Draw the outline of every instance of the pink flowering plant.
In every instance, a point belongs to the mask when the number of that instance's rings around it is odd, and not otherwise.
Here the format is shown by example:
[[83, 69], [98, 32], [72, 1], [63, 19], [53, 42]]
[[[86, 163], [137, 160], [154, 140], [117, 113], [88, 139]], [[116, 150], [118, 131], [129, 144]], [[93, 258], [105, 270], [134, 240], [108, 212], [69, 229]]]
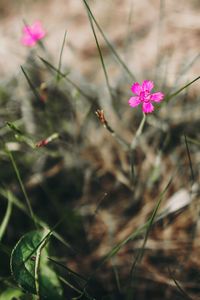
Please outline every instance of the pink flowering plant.
[[[190, 194], [191, 188], [195, 198], [199, 197], [199, 130], [198, 126], [199, 116], [195, 111], [199, 108], [198, 93], [188, 94], [188, 86], [200, 79], [200, 75], [182, 86], [176, 87], [181, 75], [181, 67], [177, 80], [173, 84], [173, 91], [168, 90], [168, 79], [165, 74], [159, 79], [165, 83], [165, 95], [158, 89], [154, 88], [154, 81], [144, 79], [141, 83], [131, 81], [129, 90], [131, 94], [123, 100], [127, 92], [124, 85], [125, 71], [128, 79], [137, 77], [119, 55], [98, 24], [89, 7], [89, 0], [81, 0], [84, 4], [95, 40], [102, 70], [99, 67], [93, 43], [83, 44], [82, 53], [75, 42], [78, 37], [73, 30], [66, 44], [67, 27], [59, 47], [56, 43], [56, 49], [44, 47], [43, 38], [47, 35], [39, 16], [30, 24], [24, 23], [19, 33], [18, 46], [29, 47], [18, 71], [11, 75], [8, 68], [8, 77], [1, 81], [0, 90], [0, 98], [2, 104], [0, 123], [1, 150], [0, 170], [0, 262], [4, 264], [0, 268], [0, 300], [18, 299], [53, 300], [78, 299], [82, 300], [111, 299], [165, 299], [164, 294], [167, 289], [167, 299], [177, 299], [180, 289], [176, 291], [174, 286], [168, 284], [174, 275], [164, 270], [170, 267], [182, 284], [194, 281], [187, 274], [181, 278], [175, 249], [182, 251], [183, 243], [175, 239], [172, 230], [173, 222], [177, 231], [178, 217], [182, 223], [187, 214], [192, 225], [196, 223], [196, 213], [193, 220], [190, 204]], [[165, 60], [158, 60], [157, 70], [146, 70], [150, 74], [163, 75], [157, 73], [168, 61], [168, 55], [165, 49]], [[187, 245], [193, 245], [187, 221], [183, 231]], [[164, 99], [166, 105], [162, 115], [156, 116], [151, 115], [156, 107], [160, 108]], [[194, 267], [194, 261], [189, 262], [194, 246], [184, 250], [188, 257], [186, 271], [189, 271], [189, 263]], [[127, 42], [127, 58], [132, 56], [132, 40], [125, 35]], [[187, 98], [180, 96], [174, 104], [167, 105], [169, 101], [180, 94], [186, 88]], [[70, 9], [72, 16], [67, 9], [65, 14], [69, 20], [74, 20], [76, 9]], [[113, 67], [109, 52], [114, 55], [121, 68]], [[170, 234], [166, 251], [164, 240], [169, 223]], [[183, 290], [186, 299], [198, 299], [192, 290], [186, 285], [193, 298], [187, 297], [184, 285]], [[170, 255], [172, 261], [167, 260], [162, 271], [159, 262]], [[194, 120], [189, 131], [188, 108], [190, 117], [194, 111]], [[38, 2], [40, 10], [42, 1], [26, 1], [29, 12], [31, 3]], [[156, 280], [160, 273], [169, 286]], [[100, 129], [94, 117], [94, 112], [104, 129]], [[178, 195], [168, 198], [178, 187]], [[131, 116], [133, 107], [139, 116]], [[72, 27], [71, 21], [60, 24]], [[104, 59], [104, 46], [109, 50]], [[83, 34], [83, 41], [87, 43], [88, 37]], [[199, 272], [200, 260], [194, 272]], [[184, 186], [184, 193], [181, 197], [179, 192]], [[105, 84], [101, 81], [104, 70]], [[155, 34], [150, 44], [155, 44]], [[165, 221], [172, 215], [172, 222]], [[199, 278], [194, 284], [199, 287]], [[182, 116], [175, 117], [180, 110]], [[80, 25], [76, 29], [80, 35]], [[164, 222], [165, 226], [160, 226], [160, 221]], [[176, 158], [181, 155], [180, 163]], [[184, 196], [189, 200], [184, 203]], [[99, 1], [105, 6], [105, 1]], [[78, 11], [79, 16], [85, 16]]]
[[152, 113], [154, 110], [153, 102], [160, 102], [163, 100], [164, 96], [165, 95], [161, 92], [151, 93], [152, 89], [153, 89], [154, 85], [153, 81], [145, 80], [144, 80], [141, 86], [138, 82], [136, 82], [134, 83], [131, 88], [132, 91], [136, 96], [131, 97], [129, 100], [129, 104], [131, 107], [135, 107], [141, 104], [142, 106], [142, 110], [145, 114]]
[[45, 37], [46, 33], [42, 26], [41, 22], [39, 21], [35, 21], [31, 26], [27, 25], [24, 26], [23, 31], [23, 36], [21, 41], [23, 45], [30, 47], [34, 46], [37, 42]]

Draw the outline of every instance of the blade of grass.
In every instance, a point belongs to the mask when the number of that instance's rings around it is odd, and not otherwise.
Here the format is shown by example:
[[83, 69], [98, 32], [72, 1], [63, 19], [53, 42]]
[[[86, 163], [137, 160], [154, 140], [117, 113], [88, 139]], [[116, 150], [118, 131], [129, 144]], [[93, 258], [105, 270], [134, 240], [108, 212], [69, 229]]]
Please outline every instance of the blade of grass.
[[152, 215], [148, 221], [142, 225], [140, 226], [129, 235], [123, 240], [116, 245], [104, 256], [95, 270], [90, 276], [87, 282], [86, 287], [88, 284], [102, 265], [107, 261], [117, 254], [123, 246], [127, 244], [128, 242], [132, 241], [136, 238], [142, 235], [146, 231], [146, 235], [145, 241], [148, 237], [148, 235], [151, 228], [153, 224], [157, 221], [155, 217], [156, 217], [157, 211], [163, 198], [163, 197], [171, 184], [174, 177], [173, 175], [168, 182], [164, 189], [160, 194], [158, 198], [157, 204], [154, 210]]
[[52, 70], [59, 74], [60, 75], [68, 82], [83, 96], [87, 99], [92, 99], [90, 98], [92, 97], [87, 94], [75, 83], [67, 76], [69, 74], [64, 74], [55, 67], [49, 62], [43, 58], [39, 56], [39, 59], [47, 66]]
[[122, 241], [120, 242], [116, 245], [104, 256], [95, 270], [90, 276], [85, 286], [85, 288], [86, 288], [99, 269], [100, 269], [102, 265], [104, 265], [106, 261], [107, 261], [117, 254], [123, 246], [127, 244], [129, 241], [133, 240], [137, 237], [144, 233], [144, 231], [147, 227], [149, 222], [148, 220], [146, 223], [141, 226], [133, 232], [126, 238]]
[[180, 70], [179, 75], [176, 79], [175, 87], [171, 90], [174, 90], [179, 83], [182, 78], [190, 69], [198, 60], [200, 57], [200, 53], [197, 54], [188, 62], [187, 56], [185, 60], [187, 61], [187, 63], [184, 67], [184, 68]]
[[83, 299], [95, 300], [96, 299], [90, 296], [89, 295], [86, 291], [82, 291], [79, 289], [75, 287], [71, 283], [62, 277], [60, 275], [59, 278], [62, 282], [75, 291], [80, 295], [76, 297], [71, 298], [73, 299], [71, 300], [76, 300], [80, 299], [84, 296], [87, 297]]
[[136, 79], [132, 72], [131, 72], [127, 66], [121, 58], [117, 52], [112, 44], [111, 44], [106, 36], [98, 23], [95, 18], [86, 0], [82, 0], [87, 8], [88, 11], [90, 15], [98, 29], [105, 41], [107, 45], [115, 57], [116, 59], [124, 69], [132, 80], [136, 81]]
[[[75, 281], [79, 286], [82, 290], [83, 288], [81, 282], [82, 281], [86, 282], [87, 280], [87, 279], [83, 277], [83, 276], [72, 270], [65, 265], [64, 265], [57, 261], [49, 257], [47, 258], [53, 263], [61, 267], [67, 271], [68, 273], [68, 274], [73, 276]], [[73, 285], [68, 281], [66, 281], [68, 286], [75, 290], [74, 287], [75, 289], [74, 285]], [[76, 289], [80, 291], [80, 294], [84, 294], [85, 292], [86, 291], [82, 291], [76, 288]]]
[[10, 122], [6, 122], [7, 126], [13, 131], [15, 138], [18, 142], [23, 142], [27, 144], [27, 145], [33, 149], [35, 148], [35, 143], [21, 131], [18, 128], [15, 124]]
[[19, 268], [29, 260], [37, 251], [41, 246], [42, 244], [44, 248], [44, 242], [46, 246], [46, 244], [49, 240], [51, 236], [52, 235], [54, 230], [61, 224], [64, 219], [64, 217], [62, 217], [51, 229], [45, 228], [45, 232], [47, 232], [40, 242], [38, 244], [31, 252], [26, 258], [26, 259], [23, 260], [22, 264], [19, 265]]
[[64, 265], [59, 262], [55, 260], [50, 257], [48, 257], [49, 260], [55, 264], [63, 268], [69, 273], [80, 279], [80, 280], [87, 281], [87, 279], [83, 277], [83, 276], [72, 270], [65, 265]]
[[187, 136], [187, 141], [194, 144], [198, 146], [200, 146], [200, 141], [197, 140], [193, 138], [191, 138]]
[[[128, 47], [132, 38], [133, 41], [132, 35], [133, 37], [132, 32], [132, 27], [133, 27], [132, 23], [133, 7], [133, 0], [130, 0], [131, 4], [130, 2], [130, 9], [129, 9], [127, 25], [126, 36], [124, 40], [124, 44], [123, 46], [125, 55], [129, 54], [127, 53], [128, 51]], [[133, 56], [133, 54], [131, 51], [131, 55]]]
[[116, 286], [119, 292], [120, 294], [121, 292], [121, 284], [120, 280], [119, 273], [118, 269], [114, 261], [114, 257], [112, 258], [111, 259], [112, 267], [114, 275], [116, 282]]
[[178, 90], [170, 95], [168, 95], [165, 97], [165, 101], [169, 102], [170, 100], [176, 96], [186, 88], [188, 87], [192, 84], [200, 79], [200, 76], [197, 77], [193, 80], [187, 84], [182, 87]]
[[169, 267], [168, 270], [170, 276], [174, 282], [174, 283], [179, 291], [183, 298], [184, 299], [188, 300], [192, 300], [194, 299], [190, 297], [184, 290], [179, 283], [175, 278], [173, 274], [174, 272], [171, 271]]
[[35, 258], [34, 275], [35, 287], [38, 298], [39, 300], [40, 298], [40, 290], [39, 275], [40, 269], [39, 271], [40, 263], [40, 259], [42, 250], [45, 246], [46, 244], [46, 240], [44, 240], [41, 244], [36, 251]]
[[[73, 290], [75, 291], [80, 295], [84, 294], [83, 293], [83, 292], [70, 283], [68, 282], [70, 281], [68, 281], [62, 277], [60, 276], [57, 277], [61, 280], [59, 281], [61, 281]], [[75, 299], [74, 297], [73, 299]]]
[[[29, 213], [27, 213], [27, 210], [25, 205], [18, 199], [17, 198], [11, 191], [9, 191], [10, 195], [10, 201], [20, 210], [25, 214], [29, 216], [30, 217]], [[73, 248], [62, 236], [55, 231], [52, 234], [56, 239], [60, 241], [63, 245], [75, 253], [79, 252]], [[35, 220], [39, 226], [40, 226], [43, 228], [49, 228], [49, 226], [36, 216], [35, 215]], [[7, 190], [5, 190], [2, 188], [0, 188], [0, 195], [7, 199]]]
[[41, 98], [37, 90], [27, 74], [24, 68], [21, 66], [21, 69], [30, 87], [37, 100], [41, 101]]
[[[100, 59], [104, 74], [106, 82], [106, 83], [110, 96], [111, 100], [113, 98], [112, 91], [108, 76], [106, 68], [103, 57], [99, 43], [97, 37], [93, 23], [93, 21], [90, 14], [87, 10], [88, 16], [92, 30], [95, 40], [99, 55]], [[87, 5], [86, 8], [87, 9]]]
[[159, 77], [159, 69], [161, 61], [161, 60], [163, 56], [161, 52], [162, 39], [163, 33], [163, 26], [165, 14], [165, 0], [160, 0], [159, 15], [158, 25], [157, 42], [157, 52], [156, 57], [155, 72], [155, 76], [154, 80], [156, 83]]
[[6, 193], [8, 193], [7, 198], [8, 199], [6, 212], [1, 224], [0, 225], [0, 241], [1, 241], [8, 225], [11, 215], [12, 211], [12, 203], [9, 196], [9, 192]]
[[159, 196], [155, 207], [151, 216], [149, 220], [148, 226], [147, 226], [145, 235], [143, 243], [141, 248], [138, 252], [131, 268], [131, 283], [133, 278], [133, 277], [136, 266], [142, 259], [144, 254], [145, 248], [148, 238], [149, 234], [153, 224], [159, 208], [163, 199], [163, 197], [167, 191], [171, 184], [174, 177], [175, 176], [171, 176], [171, 177], [168, 182], [164, 189]]
[[58, 71], [57, 74], [57, 81], [61, 80], [60, 79], [60, 74], [62, 62], [62, 58], [64, 47], [65, 44], [67, 31], [65, 31], [62, 45], [59, 57]]
[[8, 246], [5, 245], [0, 242], [0, 251], [1, 251], [7, 255], [9, 258], [10, 256], [12, 251], [11, 250]]
[[10, 159], [11, 162], [16, 176], [21, 189], [23, 194], [26, 201], [27, 206], [29, 211], [29, 213], [33, 222], [34, 222], [36, 228], [38, 228], [34, 213], [33, 212], [29, 198], [27, 194], [23, 183], [21, 178], [20, 173], [13, 156], [11, 152], [6, 147], [5, 151]]
[[187, 154], [189, 162], [190, 169], [191, 175], [191, 184], [194, 184], [195, 180], [195, 177], [193, 169], [191, 157], [189, 148], [187, 139], [186, 135], [184, 135], [184, 139], [186, 147]]

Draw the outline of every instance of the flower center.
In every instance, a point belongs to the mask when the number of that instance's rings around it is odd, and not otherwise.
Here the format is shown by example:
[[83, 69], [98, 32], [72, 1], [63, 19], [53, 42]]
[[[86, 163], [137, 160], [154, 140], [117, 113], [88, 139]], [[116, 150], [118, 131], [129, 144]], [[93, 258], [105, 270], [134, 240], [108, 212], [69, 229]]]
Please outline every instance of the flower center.
[[140, 94], [140, 100], [143, 102], [148, 103], [150, 100], [150, 94], [148, 90], [144, 90], [146, 91], [141, 91]]

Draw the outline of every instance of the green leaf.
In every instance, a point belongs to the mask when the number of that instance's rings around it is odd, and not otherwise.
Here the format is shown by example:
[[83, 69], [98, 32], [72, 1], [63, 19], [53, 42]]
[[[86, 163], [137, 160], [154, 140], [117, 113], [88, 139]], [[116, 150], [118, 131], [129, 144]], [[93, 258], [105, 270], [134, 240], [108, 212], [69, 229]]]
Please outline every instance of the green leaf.
[[23, 294], [22, 290], [21, 290], [17, 288], [10, 288], [8, 289], [2, 293], [1, 292], [0, 299], [1, 300], [11, 300], [15, 298], [15, 299], [23, 295]]
[[14, 248], [11, 255], [11, 271], [13, 275], [19, 286], [23, 288], [26, 291], [33, 294], [38, 295], [40, 300], [44, 299], [53, 300], [58, 299], [58, 300], [62, 299], [62, 289], [56, 273], [50, 268], [48, 260], [47, 245], [46, 246], [49, 236], [49, 232], [42, 230], [41, 231], [37, 230], [28, 233], [22, 237]]

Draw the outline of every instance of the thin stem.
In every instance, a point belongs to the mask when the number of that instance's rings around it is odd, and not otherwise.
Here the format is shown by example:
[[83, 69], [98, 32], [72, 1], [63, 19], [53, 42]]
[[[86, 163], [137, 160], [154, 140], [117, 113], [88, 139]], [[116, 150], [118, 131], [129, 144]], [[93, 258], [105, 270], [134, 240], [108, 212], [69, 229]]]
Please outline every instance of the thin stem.
[[64, 47], [65, 44], [67, 31], [65, 31], [62, 45], [59, 58], [58, 70], [57, 75], [57, 81], [61, 80], [60, 79], [60, 74], [62, 62], [62, 58]]
[[184, 137], [186, 148], [188, 158], [189, 162], [190, 169], [191, 173], [191, 183], [193, 184], [195, 181], [195, 177], [193, 169], [191, 157], [188, 143], [186, 135], [184, 135]]
[[165, 0], [160, 0], [159, 16], [158, 25], [157, 42], [157, 52], [155, 74], [155, 82], [157, 82], [159, 75], [159, 70], [162, 57], [161, 48], [162, 43], [163, 29], [164, 18], [165, 8]]
[[88, 15], [91, 26], [95, 40], [97, 47], [99, 55], [103, 70], [106, 82], [108, 89], [111, 99], [113, 98], [112, 93], [112, 91], [109, 80], [108, 75], [104, 61], [102, 53], [97, 37], [93, 23], [93, 22], [92, 18], [90, 14], [87, 9], [87, 11]]
[[33, 93], [38, 100], [41, 101], [41, 98], [37, 90], [31, 81], [24, 68], [21, 66], [21, 69], [30, 87]]
[[1, 241], [8, 225], [12, 210], [12, 202], [9, 195], [9, 191], [7, 191], [7, 200], [8, 200], [6, 212], [1, 224], [0, 225], [0, 241]]
[[117, 60], [121, 65], [130, 77], [132, 80], [136, 81], [135, 77], [132, 72], [131, 72], [127, 66], [123, 61], [117, 52], [112, 44], [111, 44], [98, 23], [95, 18], [86, 0], [82, 0], [87, 8], [88, 11], [98, 29], [108, 46]]
[[145, 123], [146, 119], [146, 115], [144, 114], [143, 113], [143, 117], [136, 133], [136, 134], [133, 139], [130, 146], [130, 156], [131, 172], [131, 182], [134, 183], [135, 175], [135, 169], [134, 165], [135, 161], [135, 150], [138, 144], [139, 138], [141, 136]]
[[17, 166], [15, 162], [14, 158], [11, 152], [6, 148], [6, 152], [8, 155], [10, 159], [16, 175], [20, 186], [23, 194], [25, 198], [26, 202], [29, 212], [30, 215], [34, 223], [36, 228], [38, 228], [36, 219], [31, 206], [30, 201], [27, 194], [23, 183]]
[[101, 123], [107, 130], [118, 142], [120, 144], [124, 147], [124, 149], [128, 150], [129, 148], [129, 146], [123, 138], [122, 138], [112, 129], [107, 120], [105, 117], [104, 112], [103, 110], [97, 109], [99, 110], [95, 110], [97, 111], [95, 112]]
[[198, 81], [200, 78], [200, 76], [197, 77], [193, 80], [178, 90], [170, 95], [166, 96], [166, 98], [165, 98], [167, 102], [177, 95], [186, 88], [192, 84], [196, 81]]
[[137, 130], [136, 134], [133, 139], [131, 143], [131, 147], [130, 145], [131, 150], [134, 150], [137, 146], [138, 140], [141, 135], [145, 124], [146, 118], [146, 114], [143, 114], [143, 117], [139, 126]]
[[75, 83], [68, 77], [68, 73], [66, 74], [64, 74], [55, 67], [53, 65], [43, 58], [39, 56], [38, 56], [41, 61], [53, 71], [57, 72], [58, 74], [68, 82], [83, 96], [87, 99], [88, 99], [92, 98], [87, 94]]

